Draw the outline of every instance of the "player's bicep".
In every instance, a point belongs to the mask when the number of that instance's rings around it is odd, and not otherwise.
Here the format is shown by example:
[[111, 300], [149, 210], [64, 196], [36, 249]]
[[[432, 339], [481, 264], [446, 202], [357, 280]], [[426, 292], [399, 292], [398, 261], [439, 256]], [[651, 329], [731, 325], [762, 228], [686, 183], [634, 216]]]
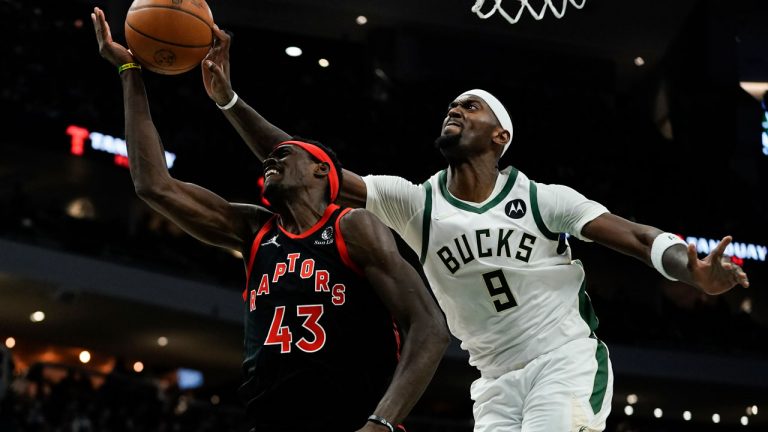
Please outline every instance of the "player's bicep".
[[358, 210], [347, 214], [341, 222], [342, 233], [345, 239], [350, 257], [363, 271], [367, 279], [398, 322], [402, 325], [410, 324], [416, 315], [435, 316], [440, 313], [417, 272], [400, 254], [391, 231], [372, 214], [363, 210]]
[[187, 233], [204, 242], [217, 246], [241, 251], [253, 231], [253, 224], [258, 211], [256, 206], [237, 204], [230, 203], [218, 195], [198, 185], [172, 180], [164, 187], [155, 189], [151, 192], [140, 196], [154, 209], [170, 219]]

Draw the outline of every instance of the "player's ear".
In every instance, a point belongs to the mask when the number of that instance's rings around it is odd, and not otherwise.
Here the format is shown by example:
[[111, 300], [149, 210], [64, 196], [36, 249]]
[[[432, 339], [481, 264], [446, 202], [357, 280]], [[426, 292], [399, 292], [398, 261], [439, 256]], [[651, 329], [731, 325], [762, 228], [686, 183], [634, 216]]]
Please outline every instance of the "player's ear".
[[328, 163], [326, 162], [319, 162], [315, 164], [314, 173], [315, 177], [325, 177], [329, 175], [330, 171], [330, 167]]
[[493, 143], [503, 146], [509, 141], [510, 137], [510, 132], [503, 128], [499, 126], [494, 132], [493, 137]]

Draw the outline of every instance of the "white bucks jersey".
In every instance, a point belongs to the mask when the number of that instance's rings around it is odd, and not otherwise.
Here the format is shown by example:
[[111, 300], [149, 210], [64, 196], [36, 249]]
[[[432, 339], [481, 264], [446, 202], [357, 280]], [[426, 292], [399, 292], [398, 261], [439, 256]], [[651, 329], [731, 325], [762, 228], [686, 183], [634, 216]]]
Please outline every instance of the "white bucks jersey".
[[[366, 177], [369, 199], [367, 207], [400, 233], [420, 257], [432, 289], [447, 318], [450, 330], [462, 343], [462, 348], [470, 352], [470, 363], [487, 375], [496, 375], [519, 367], [538, 356], [576, 339], [590, 337], [598, 324], [584, 289], [585, 273], [580, 263], [572, 260], [564, 231], [579, 235], [583, 225], [606, 211], [604, 207], [563, 186], [553, 185], [538, 185], [511, 167], [501, 173], [492, 197], [481, 205], [456, 199], [448, 192], [446, 171], [439, 172], [421, 186], [385, 177]], [[416, 191], [420, 192], [420, 204], [415, 206]]]

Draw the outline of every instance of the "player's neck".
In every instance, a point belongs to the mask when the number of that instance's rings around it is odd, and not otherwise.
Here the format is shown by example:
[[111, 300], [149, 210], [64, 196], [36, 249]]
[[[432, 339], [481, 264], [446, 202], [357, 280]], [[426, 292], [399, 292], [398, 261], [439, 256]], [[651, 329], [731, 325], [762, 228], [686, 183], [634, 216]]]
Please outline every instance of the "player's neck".
[[293, 234], [300, 234], [312, 228], [323, 216], [329, 204], [323, 199], [312, 199], [309, 197], [301, 197], [301, 198], [283, 203], [280, 207], [275, 209], [278, 216], [278, 222], [283, 229]]
[[494, 190], [499, 173], [497, 166], [485, 163], [476, 163], [464, 162], [466, 163], [454, 164], [449, 166], [447, 185], [449, 192], [455, 197], [461, 200], [478, 203], [485, 201]]

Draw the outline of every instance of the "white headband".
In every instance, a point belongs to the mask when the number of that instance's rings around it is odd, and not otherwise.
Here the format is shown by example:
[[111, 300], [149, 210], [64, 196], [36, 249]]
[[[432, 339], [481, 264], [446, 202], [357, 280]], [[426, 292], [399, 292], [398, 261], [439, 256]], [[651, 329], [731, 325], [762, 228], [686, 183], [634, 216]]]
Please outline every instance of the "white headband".
[[507, 111], [499, 100], [487, 91], [479, 89], [467, 90], [459, 96], [472, 95], [479, 97], [485, 101], [496, 117], [502, 127], [509, 132], [510, 136], [509, 140], [506, 143], [502, 152], [502, 157], [511, 144], [513, 133], [513, 127], [511, 119]]

